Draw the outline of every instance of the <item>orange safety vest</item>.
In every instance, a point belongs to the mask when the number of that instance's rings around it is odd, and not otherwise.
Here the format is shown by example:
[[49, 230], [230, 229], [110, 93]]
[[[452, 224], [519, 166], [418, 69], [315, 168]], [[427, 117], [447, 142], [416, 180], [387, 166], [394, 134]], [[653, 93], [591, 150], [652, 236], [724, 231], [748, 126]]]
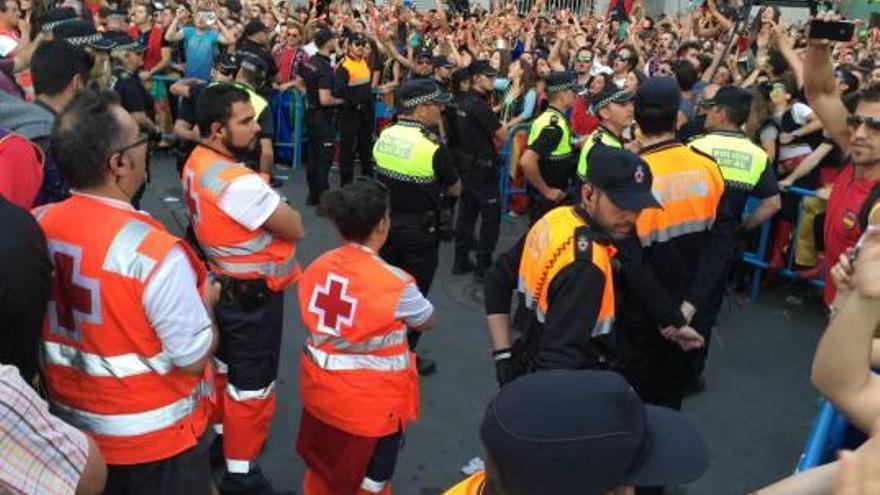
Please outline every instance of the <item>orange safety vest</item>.
[[650, 167], [653, 177], [652, 190], [664, 209], [647, 209], [642, 211], [636, 222], [636, 230], [642, 246], [648, 247], [656, 243], [662, 243], [686, 234], [708, 231], [714, 223], [718, 204], [724, 191], [724, 180], [719, 167], [712, 158], [678, 143], [671, 143], [642, 153], [642, 157]]
[[[591, 332], [592, 337], [603, 335], [611, 331], [614, 319], [615, 301], [611, 264], [611, 259], [616, 253], [616, 248], [592, 241], [583, 227], [587, 227], [586, 221], [570, 205], [553, 209], [533, 225], [527, 236], [519, 268], [518, 290], [524, 295], [527, 308], [535, 311], [539, 322], [543, 324], [548, 308], [548, 294], [549, 288], [556, 274], [575, 260], [576, 252], [590, 252], [592, 263], [605, 274], [605, 282], [600, 309], [595, 325]], [[591, 243], [589, 247], [584, 243]]]
[[348, 433], [370, 437], [386, 436], [399, 430], [402, 425], [415, 419], [418, 411], [418, 377], [415, 365], [415, 355], [409, 351], [406, 324], [394, 315], [405, 286], [414, 280], [407, 273], [384, 262], [378, 256], [362, 246], [349, 244], [326, 253], [317, 259], [303, 272], [299, 282], [299, 300], [302, 320], [309, 333], [303, 348], [300, 378], [300, 390], [304, 407], [321, 421]]
[[108, 464], [129, 465], [167, 459], [194, 446], [205, 431], [209, 420], [213, 387], [211, 366], [206, 367], [203, 377], [187, 375], [174, 366], [149, 321], [142, 300], [145, 288], [156, 268], [174, 245], [180, 246], [189, 256], [201, 288], [205, 279], [205, 271], [187, 245], [167, 232], [162, 224], [143, 213], [118, 208], [94, 198], [75, 195], [65, 201], [36, 209], [34, 213], [47, 237], [48, 251], [53, 264], [52, 293], [42, 331], [41, 348], [43, 372], [54, 413], [64, 420], [90, 434], [96, 441]]
[[300, 271], [293, 244], [278, 238], [265, 229], [249, 230], [227, 215], [218, 205], [220, 196], [229, 184], [237, 178], [257, 174], [240, 163], [233, 163], [229, 157], [204, 146], [197, 146], [186, 161], [182, 173], [182, 180], [185, 201], [196, 237], [207, 256], [211, 271], [237, 279], [265, 279], [269, 288], [274, 291], [282, 291], [295, 281]]
[[481, 495], [483, 488], [485, 485], [485, 471], [479, 471], [462, 481], [443, 493], [443, 495]]

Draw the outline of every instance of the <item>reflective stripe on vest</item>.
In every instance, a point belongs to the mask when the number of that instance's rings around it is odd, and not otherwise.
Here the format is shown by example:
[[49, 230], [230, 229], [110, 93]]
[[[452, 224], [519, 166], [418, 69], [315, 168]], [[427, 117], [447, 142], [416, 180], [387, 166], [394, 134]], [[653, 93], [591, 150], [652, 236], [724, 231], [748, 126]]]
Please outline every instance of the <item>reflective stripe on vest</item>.
[[368, 477], [364, 477], [360, 485], [360, 489], [369, 493], [374, 493], [378, 494], [382, 492], [385, 488], [388, 483], [387, 481], [376, 481]]
[[51, 409], [57, 416], [74, 426], [88, 432], [103, 436], [130, 437], [147, 434], [169, 427], [186, 418], [197, 408], [202, 398], [211, 396], [214, 387], [204, 380], [196, 385], [188, 396], [162, 407], [152, 410], [138, 413], [124, 414], [100, 414], [82, 410], [62, 404], [57, 401], [53, 401]]
[[550, 160], [552, 161], [569, 159], [572, 156], [573, 150], [571, 143], [571, 132], [568, 121], [564, 115], [551, 107], [534, 120], [530, 129], [527, 143], [530, 145], [538, 138], [544, 128], [553, 125], [559, 126], [562, 131], [562, 136], [558, 143], [556, 148], [551, 152]]
[[166, 376], [175, 367], [169, 357], [163, 351], [151, 357], [147, 357], [132, 353], [111, 356], [107, 357], [82, 351], [74, 347], [54, 342], [43, 341], [42, 346], [42, 357], [44, 364], [63, 366], [73, 368], [90, 376], [124, 378], [151, 372]]
[[104, 262], [103, 269], [109, 272], [118, 274], [130, 278], [134, 278], [144, 283], [147, 277], [152, 271], [156, 264], [156, 260], [139, 252], [138, 248], [153, 228], [145, 223], [138, 220], [130, 220], [118, 231], [107, 252]]
[[219, 259], [211, 259], [210, 263], [220, 268], [224, 272], [230, 274], [244, 274], [255, 273], [267, 277], [283, 277], [293, 272], [298, 266], [297, 259], [294, 252], [283, 262], [236, 262]]
[[227, 256], [240, 256], [254, 254], [266, 248], [273, 242], [274, 238], [271, 234], [263, 232], [254, 238], [231, 246], [210, 246], [204, 247], [207, 254], [213, 258]]
[[336, 350], [352, 352], [353, 353], [371, 353], [386, 348], [401, 344], [406, 340], [407, 331], [406, 327], [384, 335], [368, 339], [362, 342], [353, 343], [349, 342], [344, 338], [331, 335], [318, 333], [310, 335], [308, 338], [311, 345], [316, 347], [328, 344], [332, 345]]
[[720, 167], [725, 181], [729, 186], [747, 191], [754, 189], [768, 164], [767, 153], [740, 133], [730, 132], [714, 132], [690, 142], [690, 146], [713, 157]]
[[329, 354], [306, 343], [303, 347], [306, 355], [320, 368], [327, 371], [406, 371], [410, 365], [410, 354], [408, 349], [401, 354], [390, 356], [382, 356], [351, 354]]
[[227, 383], [226, 390], [227, 394], [235, 401], [240, 402], [250, 400], [264, 400], [270, 396], [274, 392], [276, 381], [274, 380], [268, 385], [260, 389], [252, 390], [245, 390], [236, 387], [230, 383]]
[[714, 222], [714, 218], [711, 219], [699, 220], [674, 224], [665, 229], [652, 231], [648, 234], [643, 236], [639, 236], [640, 242], [643, 247], [647, 247], [654, 243], [665, 242], [683, 235], [709, 230]]
[[435, 181], [433, 162], [433, 155], [440, 146], [426, 137], [420, 125], [406, 121], [399, 121], [398, 123], [383, 130], [373, 149], [373, 154], [377, 173], [405, 182], [422, 183], [430, 183]]
[[599, 142], [612, 147], [619, 148], [623, 147], [622, 143], [613, 134], [601, 128], [595, 131], [587, 137], [580, 152], [577, 169], [577, 174], [581, 181], [586, 181], [588, 166], [588, 154], [595, 144]]
[[[518, 289], [524, 296], [526, 307], [535, 311], [537, 320], [543, 324], [548, 310], [548, 292], [555, 275], [575, 260], [575, 242], [582, 242], [575, 239], [576, 229], [588, 225], [572, 207], [559, 207], [549, 212], [536, 223], [528, 233], [519, 267]], [[593, 337], [606, 334], [611, 331], [614, 318], [614, 290], [610, 259], [616, 252], [613, 247], [601, 245], [591, 240], [584, 240], [592, 243], [591, 249], [592, 263], [605, 274], [605, 282], [600, 307], [596, 322], [590, 333]]]

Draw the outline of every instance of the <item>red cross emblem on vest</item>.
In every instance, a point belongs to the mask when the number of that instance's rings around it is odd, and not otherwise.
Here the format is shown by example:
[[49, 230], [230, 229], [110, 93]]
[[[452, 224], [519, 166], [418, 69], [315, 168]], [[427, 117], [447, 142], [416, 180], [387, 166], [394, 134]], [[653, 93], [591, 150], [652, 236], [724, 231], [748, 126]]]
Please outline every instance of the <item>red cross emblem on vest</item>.
[[199, 222], [199, 207], [198, 198], [193, 189], [194, 173], [190, 170], [185, 170], [184, 201], [193, 223]]
[[309, 304], [309, 311], [318, 316], [317, 327], [318, 331], [336, 336], [341, 336], [341, 327], [345, 325], [350, 327], [353, 323], [355, 313], [358, 301], [347, 293], [349, 279], [333, 273], [328, 273], [324, 285], [318, 284], [314, 287]]
[[49, 241], [49, 250], [53, 265], [52, 295], [47, 312], [52, 332], [78, 341], [81, 340], [81, 323], [85, 322], [95, 324], [101, 324], [100, 280], [94, 278], [86, 277], [81, 272], [82, 251], [81, 247], [57, 241]]

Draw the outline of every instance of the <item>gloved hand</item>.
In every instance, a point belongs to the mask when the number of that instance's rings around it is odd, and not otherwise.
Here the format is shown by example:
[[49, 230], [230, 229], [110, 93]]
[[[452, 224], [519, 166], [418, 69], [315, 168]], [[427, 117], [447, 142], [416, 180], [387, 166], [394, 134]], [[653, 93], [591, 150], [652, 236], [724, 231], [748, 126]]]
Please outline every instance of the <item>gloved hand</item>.
[[516, 378], [516, 372], [510, 347], [505, 349], [501, 349], [493, 352], [493, 358], [495, 362], [496, 372], [496, 378], [500, 387], [502, 387]]

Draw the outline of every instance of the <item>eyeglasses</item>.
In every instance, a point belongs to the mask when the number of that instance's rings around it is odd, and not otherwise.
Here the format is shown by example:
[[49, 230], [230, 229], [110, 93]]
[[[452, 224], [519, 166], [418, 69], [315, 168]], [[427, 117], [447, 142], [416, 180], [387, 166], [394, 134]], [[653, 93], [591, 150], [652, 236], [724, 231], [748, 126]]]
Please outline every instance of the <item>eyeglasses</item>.
[[876, 132], [880, 132], [880, 117], [872, 117], [855, 114], [851, 114], [847, 116], [847, 124], [851, 131], [857, 130], [864, 124], [870, 130]]
[[148, 143], [150, 139], [150, 135], [143, 133], [141, 133], [139, 138], [133, 143], [123, 147], [117, 150], [110, 155], [124, 152], [142, 145]]

